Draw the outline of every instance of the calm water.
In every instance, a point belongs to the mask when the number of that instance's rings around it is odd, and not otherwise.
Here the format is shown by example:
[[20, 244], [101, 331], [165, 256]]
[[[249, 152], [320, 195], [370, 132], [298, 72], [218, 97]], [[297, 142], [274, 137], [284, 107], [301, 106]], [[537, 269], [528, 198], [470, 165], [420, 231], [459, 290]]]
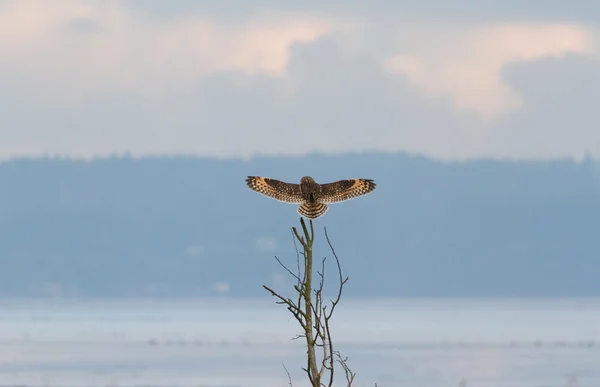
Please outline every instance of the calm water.
[[[269, 297], [258, 300], [180, 300], [74, 301], [0, 300], [0, 385], [59, 386], [287, 386], [287, 377], [281, 363], [286, 365], [294, 379], [294, 386], [306, 386], [301, 369], [304, 364], [302, 342], [289, 340], [299, 331], [294, 320]], [[333, 332], [337, 349], [350, 358], [349, 364], [357, 374], [356, 386], [454, 387], [517, 386], [529, 387], [600, 386], [600, 300], [345, 300], [334, 320]]]

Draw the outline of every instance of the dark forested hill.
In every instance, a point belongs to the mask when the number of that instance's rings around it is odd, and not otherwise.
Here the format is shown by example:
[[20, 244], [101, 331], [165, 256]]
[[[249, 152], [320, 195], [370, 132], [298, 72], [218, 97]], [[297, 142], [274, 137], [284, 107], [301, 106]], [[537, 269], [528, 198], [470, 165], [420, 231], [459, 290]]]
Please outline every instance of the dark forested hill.
[[[449, 164], [403, 154], [375, 154], [328, 156], [312, 155], [301, 158], [260, 158], [249, 161], [188, 158], [105, 159], [92, 161], [52, 160], [20, 160], [0, 163], [0, 296], [62, 295], [67, 296], [211, 295], [222, 293], [235, 296], [264, 294], [260, 285], [281, 281], [282, 271], [273, 259], [274, 254], [291, 263], [295, 259], [290, 227], [299, 224], [295, 206], [270, 200], [247, 189], [244, 180], [247, 175], [261, 175], [296, 182], [304, 175], [312, 175], [318, 182], [353, 177], [375, 178], [377, 191], [363, 198], [332, 206], [326, 216], [316, 221], [318, 237], [326, 225], [350, 281], [347, 294], [365, 296], [600, 296], [600, 165], [589, 160], [579, 163], [567, 160], [540, 162], [476, 161]], [[317, 255], [328, 255], [324, 238], [320, 237]]]

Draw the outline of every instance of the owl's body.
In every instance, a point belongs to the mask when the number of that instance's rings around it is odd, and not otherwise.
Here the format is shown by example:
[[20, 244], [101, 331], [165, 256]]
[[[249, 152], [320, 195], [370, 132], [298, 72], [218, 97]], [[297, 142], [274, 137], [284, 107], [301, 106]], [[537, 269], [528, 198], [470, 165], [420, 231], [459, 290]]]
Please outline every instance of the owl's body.
[[288, 183], [273, 179], [255, 176], [249, 176], [246, 180], [248, 187], [257, 192], [283, 202], [295, 204], [301, 204], [297, 210], [300, 215], [309, 219], [315, 219], [323, 215], [327, 212], [328, 208], [327, 204], [336, 203], [348, 200], [367, 194], [373, 191], [376, 185], [373, 180], [365, 179], [350, 179], [324, 184], [318, 184], [309, 175], [302, 178], [300, 184], [296, 184]]

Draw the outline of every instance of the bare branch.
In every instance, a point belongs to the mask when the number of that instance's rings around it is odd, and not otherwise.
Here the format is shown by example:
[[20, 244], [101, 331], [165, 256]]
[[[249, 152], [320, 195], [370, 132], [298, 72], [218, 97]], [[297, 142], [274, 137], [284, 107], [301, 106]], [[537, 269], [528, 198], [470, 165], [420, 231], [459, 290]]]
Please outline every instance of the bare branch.
[[285, 370], [288, 377], [288, 383], [290, 387], [294, 387], [293, 386], [290, 374], [284, 363], [282, 363], [282, 365]]
[[330, 377], [328, 387], [332, 387], [334, 378], [334, 368], [335, 370], [334, 363], [335, 365], [334, 357], [334, 353], [333, 344], [331, 336], [329, 322], [330, 318], [329, 316], [328, 318], [326, 313], [325, 322], [325, 329], [327, 333], [327, 340], [329, 347], [329, 361]]
[[297, 239], [306, 250], [307, 245], [302, 236], [300, 236], [296, 228], [294, 227], [292, 227], [292, 230]]
[[310, 228], [310, 235], [307, 229], [306, 224], [304, 220], [301, 216], [300, 221], [306, 240], [306, 244], [312, 247], [312, 244], [314, 240], [314, 231], [312, 219], [309, 220]]
[[328, 360], [330, 354], [327, 342], [329, 335], [326, 328], [327, 319], [323, 317], [326, 312], [326, 306], [323, 305], [323, 292], [325, 277], [325, 264], [326, 258], [325, 256], [321, 262], [321, 271], [317, 271], [320, 278], [319, 285], [315, 292], [316, 305], [314, 311], [316, 317], [315, 326], [316, 332], [321, 342], [318, 346], [322, 348], [323, 352], [321, 361], [321, 365], [319, 373], [321, 380], [327, 368]]
[[288, 306], [288, 310], [293, 314], [303, 328], [306, 328], [305, 323], [306, 317], [303, 311], [299, 307], [295, 305], [291, 299], [287, 299], [277, 293], [264, 284], [263, 287], [264, 288], [271, 293], [271, 295], [279, 299], [278, 304], [284, 304]]
[[[292, 227], [293, 241], [296, 254], [297, 273], [292, 272], [276, 255], [275, 258], [280, 266], [297, 281], [293, 288], [297, 295], [297, 300], [285, 297], [265, 285], [262, 286], [273, 296], [277, 298], [276, 303], [284, 305], [301, 326], [303, 332], [295, 336], [290, 340], [296, 340], [302, 338], [306, 339], [307, 366], [301, 369], [307, 374], [312, 387], [332, 387], [334, 378], [335, 369], [338, 364], [344, 371], [348, 387], [352, 385], [355, 375], [347, 365], [347, 358], [342, 358], [339, 352], [335, 351], [332, 338], [330, 320], [337, 305], [340, 301], [344, 286], [349, 279], [343, 276], [340, 261], [332, 245], [325, 227], [325, 234], [327, 242], [335, 258], [338, 274], [339, 284], [333, 299], [328, 299], [332, 306], [327, 305], [324, 293], [325, 288], [326, 256], [322, 259], [320, 268], [315, 270], [318, 276], [318, 285], [313, 290], [313, 255], [314, 227], [311, 219], [308, 228], [305, 219], [301, 217], [300, 222], [302, 229], [301, 234], [296, 227]], [[291, 377], [284, 365], [289, 381], [289, 386], [293, 387]], [[328, 376], [328, 384], [320, 382]], [[302, 255], [303, 265], [299, 262]], [[301, 250], [297, 243], [301, 245]]]
[[343, 276], [340, 262], [335, 250], [332, 245], [328, 235], [326, 227], [324, 229], [327, 242], [334, 256], [336, 262], [340, 284], [337, 295], [335, 300], [331, 300], [332, 306], [326, 318], [331, 318], [332, 315], [341, 297], [345, 283], [347, 282], [349, 278], [347, 276], [344, 280]]
[[[322, 334], [321, 335], [321, 340], [322, 344], [321, 344], [323, 351], [323, 355], [321, 363], [321, 367], [319, 372], [319, 376], [320, 380], [323, 377], [324, 373], [327, 368], [328, 351], [328, 347], [326, 337], [323, 336], [327, 335], [324, 333]], [[330, 369], [330, 374], [332, 374], [331, 370]]]
[[306, 337], [305, 336], [301, 334], [299, 334], [295, 336], [290, 339], [291, 340], [296, 340], [302, 338]]
[[347, 387], [351, 387], [353, 382], [356, 375], [357, 374], [352, 372], [347, 364], [347, 362], [348, 358], [342, 358], [340, 353], [336, 351], [336, 356], [338, 357], [337, 361], [342, 367], [344, 371], [346, 380], [347, 382]]
[[301, 279], [294, 273], [284, 264], [282, 262], [277, 256], [274, 256], [277, 261], [281, 267], [287, 271], [290, 275], [297, 279], [298, 282], [301, 282]]
[[298, 283], [297, 284], [299, 288], [302, 284], [302, 280], [300, 279], [301, 275], [300, 262], [300, 252], [299, 252], [294, 233], [292, 231], [292, 239], [294, 246], [296, 254], [297, 272]]
[[[306, 251], [306, 247], [299, 236], [297, 231], [295, 227], [292, 227], [292, 238], [296, 254], [297, 270], [297, 275], [294, 277], [297, 278], [297, 284], [294, 288], [298, 295], [296, 304], [299, 309], [302, 301], [303, 292], [301, 289], [306, 280], [307, 273], [305, 269], [303, 276], [301, 273], [300, 262], [300, 254], [306, 261], [306, 256], [304, 252], [300, 253], [297, 245], [296, 240], [300, 241]], [[304, 277], [301, 279], [300, 277]], [[306, 270], [306, 264], [305, 267]]]

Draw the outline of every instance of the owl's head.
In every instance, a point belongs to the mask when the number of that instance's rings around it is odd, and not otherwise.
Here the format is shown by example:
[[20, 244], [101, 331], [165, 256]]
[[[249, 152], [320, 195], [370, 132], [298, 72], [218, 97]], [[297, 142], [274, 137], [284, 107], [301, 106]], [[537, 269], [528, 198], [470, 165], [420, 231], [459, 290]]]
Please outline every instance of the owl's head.
[[309, 176], [303, 176], [300, 183], [303, 184], [315, 184], [315, 182], [313, 178]]

